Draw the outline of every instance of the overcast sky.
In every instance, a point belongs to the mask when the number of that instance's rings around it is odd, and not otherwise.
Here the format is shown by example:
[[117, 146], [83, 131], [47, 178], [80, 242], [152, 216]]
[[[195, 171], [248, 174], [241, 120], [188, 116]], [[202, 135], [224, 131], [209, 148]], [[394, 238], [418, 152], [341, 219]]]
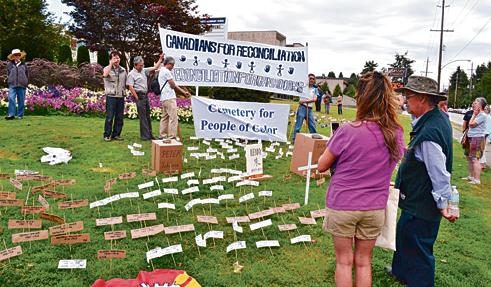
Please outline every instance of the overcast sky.
[[[412, 67], [419, 76], [425, 69], [425, 60], [429, 56], [429, 76], [436, 79], [438, 58], [439, 32], [429, 32], [430, 29], [440, 29], [441, 9], [436, 7], [442, 0], [400, 0], [396, 1], [356, 0], [224, 0], [197, 0], [200, 14], [206, 13], [214, 17], [227, 17], [229, 24], [228, 31], [245, 31], [276, 30], [287, 37], [287, 43], [298, 42], [309, 44], [309, 70], [319, 75], [333, 71], [338, 75], [341, 71], [347, 78], [352, 72], [360, 73], [366, 60], [373, 60], [379, 64], [379, 68], [384, 67], [393, 62], [395, 53], [404, 53], [408, 50], [408, 56], [416, 61]], [[451, 5], [445, 11], [445, 29], [454, 29], [454, 33], [444, 33], [445, 50], [442, 65], [457, 59], [471, 59], [474, 63], [474, 70], [477, 65], [491, 60], [491, 0], [447, 0], [445, 5]], [[471, 62], [462, 61], [448, 64], [442, 71], [442, 83], [447, 86], [450, 75], [459, 65], [469, 73]], [[58, 0], [48, 0], [49, 11], [66, 22], [70, 19], [62, 14], [70, 10]]]

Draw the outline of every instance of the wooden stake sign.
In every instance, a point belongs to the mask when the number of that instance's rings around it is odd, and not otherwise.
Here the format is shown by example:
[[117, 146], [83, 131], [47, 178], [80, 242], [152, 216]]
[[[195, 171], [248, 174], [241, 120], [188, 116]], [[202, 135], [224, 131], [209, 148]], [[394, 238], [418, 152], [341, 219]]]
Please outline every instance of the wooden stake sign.
[[23, 186], [21, 182], [15, 179], [11, 178], [10, 181], [11, 184], [17, 189], [22, 190]]
[[67, 198], [67, 195], [64, 193], [56, 192], [48, 190], [44, 190], [43, 192], [43, 196], [46, 197], [48, 197], [56, 199], [63, 199]]
[[218, 224], [218, 219], [214, 216], [205, 216], [199, 215], [197, 216], [197, 220], [200, 224], [201, 223]]
[[18, 246], [11, 248], [0, 251], [0, 261], [3, 261], [22, 254], [22, 250], [21, 246]]
[[41, 219], [43, 219], [59, 224], [64, 224], [65, 222], [66, 221], [62, 218], [58, 216], [50, 214], [45, 213], [41, 213]]
[[121, 259], [126, 258], [126, 250], [98, 250], [98, 259]]
[[51, 236], [60, 235], [68, 233], [83, 231], [84, 227], [84, 225], [83, 221], [76, 221], [78, 222], [69, 223], [56, 226], [48, 228]]
[[115, 240], [122, 239], [127, 237], [127, 233], [126, 230], [118, 230], [120, 231], [116, 231], [104, 232], [104, 239], [107, 240]]
[[52, 183], [56, 184], [58, 186], [63, 186], [72, 185], [76, 184], [76, 180], [74, 179], [64, 179], [60, 180], [57, 180]]
[[46, 207], [44, 206], [23, 206], [21, 209], [21, 214], [38, 214], [42, 213], [46, 211]]
[[16, 198], [16, 193], [14, 192], [0, 192], [0, 200], [15, 200]]
[[19, 199], [20, 200], [0, 200], [0, 207], [5, 207], [18, 206], [22, 206], [24, 205], [24, 201]]
[[132, 239], [135, 239], [148, 236], [152, 236], [160, 233], [164, 231], [164, 226], [163, 224], [159, 224], [159, 225], [150, 226], [138, 229], [135, 229], [131, 230], [131, 235]]
[[132, 179], [136, 177], [136, 172], [131, 172], [129, 173], [124, 173], [119, 175], [118, 178], [121, 180], [128, 180]]
[[127, 221], [128, 223], [133, 222], [145, 221], [156, 220], [156, 213], [144, 213], [142, 214], [128, 214], [127, 217]]
[[6, 173], [0, 173], [0, 179], [9, 179], [10, 177], [10, 175]]
[[38, 229], [42, 228], [42, 220], [38, 219], [34, 220], [23, 220], [9, 219], [8, 224], [8, 229]]
[[40, 240], [44, 240], [48, 239], [48, 230], [39, 230], [41, 231], [28, 232], [22, 233], [12, 234], [12, 243], [27, 242]]
[[96, 226], [101, 226], [112, 225], [121, 224], [123, 223], [123, 219], [122, 216], [118, 216], [120, 217], [116, 217], [106, 218], [96, 219]]
[[31, 190], [33, 193], [49, 190], [51, 188], [52, 188], [56, 187], [56, 183], [55, 185], [53, 182], [49, 183], [44, 185], [38, 186], [33, 187]]
[[82, 207], [90, 205], [88, 199], [83, 199], [81, 200], [70, 201], [64, 202], [59, 202], [58, 205], [59, 209], [63, 210], [64, 209], [70, 209]]
[[317, 224], [314, 218], [302, 217], [300, 217], [298, 218], [301, 224], [308, 225], [315, 225]]
[[69, 244], [86, 243], [90, 242], [90, 235], [91, 234], [88, 233], [84, 234], [74, 234], [60, 235], [51, 237], [51, 244], [54, 245]]

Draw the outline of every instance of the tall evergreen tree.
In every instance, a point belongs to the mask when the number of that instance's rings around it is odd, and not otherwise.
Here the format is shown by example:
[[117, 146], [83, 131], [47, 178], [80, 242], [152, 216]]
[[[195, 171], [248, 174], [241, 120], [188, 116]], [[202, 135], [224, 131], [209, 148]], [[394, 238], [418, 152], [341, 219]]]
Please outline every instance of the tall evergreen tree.
[[362, 75], [368, 72], [370, 72], [375, 71], [378, 66], [378, 65], [375, 61], [371, 60], [372, 61], [366, 61], [363, 69], [361, 73]]
[[456, 71], [451, 75], [450, 82], [450, 86], [448, 90], [449, 100], [449, 106], [457, 108], [467, 106], [471, 104], [473, 100], [469, 95], [469, 80], [467, 74], [458, 66]]
[[342, 79], [343, 78], [344, 78], [343, 74], [341, 71], [338, 76], [338, 78]]
[[109, 53], [107, 50], [103, 49], [102, 49], [98, 51], [97, 56], [97, 60], [98, 64], [99, 64], [104, 67], [108, 65], [109, 65]]
[[404, 77], [393, 77], [392, 80], [394, 82], [401, 82], [405, 84], [407, 83], [407, 79], [412, 75], [415, 73], [412, 69], [412, 65], [415, 61], [408, 58], [408, 53], [407, 51], [403, 54], [396, 53], [394, 63], [390, 64], [391, 69], [392, 68], [402, 68], [406, 69], [406, 72]]
[[331, 70], [328, 74], [328, 78], [336, 78], [335, 73], [332, 71]]
[[63, 45], [59, 47], [57, 58], [58, 63], [72, 64], [73, 62], [71, 49], [69, 45]]
[[89, 51], [87, 47], [82, 45], [77, 50], [77, 64], [79, 65], [83, 63], [90, 63], [90, 56]]
[[333, 95], [335, 97], [340, 96], [338, 95], [342, 95], [342, 91], [340, 86], [341, 85], [337, 84], [334, 90]]

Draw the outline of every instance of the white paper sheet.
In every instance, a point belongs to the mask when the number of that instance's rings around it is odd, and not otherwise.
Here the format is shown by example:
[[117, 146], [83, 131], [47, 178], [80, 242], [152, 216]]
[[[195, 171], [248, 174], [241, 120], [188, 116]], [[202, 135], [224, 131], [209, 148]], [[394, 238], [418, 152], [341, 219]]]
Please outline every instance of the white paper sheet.
[[309, 235], [301, 235], [294, 238], [291, 238], [291, 244], [295, 244], [301, 242], [311, 242], [311, 236]]
[[138, 189], [140, 189], [149, 188], [154, 186], [154, 182], [153, 181], [149, 181], [151, 182], [143, 183], [138, 185]]
[[243, 227], [239, 226], [238, 222], [236, 221], [235, 220], [232, 224], [233, 229], [234, 231], [239, 233], [243, 233]]
[[280, 247], [279, 241], [277, 240], [265, 240], [261, 241], [257, 241], [256, 244], [257, 248], [272, 247]]
[[77, 259], [75, 260], [60, 260], [58, 265], [58, 269], [86, 269], [87, 261], [86, 259]]
[[239, 203], [245, 202], [249, 200], [254, 199], [254, 193], [250, 193], [245, 195], [240, 197], [239, 199]]
[[272, 223], [271, 219], [268, 219], [263, 221], [251, 224], [250, 223], [250, 227], [251, 231], [257, 230], [257, 229], [266, 227], [272, 225]]
[[245, 249], [246, 247], [246, 242], [244, 241], [236, 241], [238, 242], [234, 242], [227, 246], [227, 253], [230, 253], [228, 252], [241, 249]]
[[141, 196], [143, 196], [143, 199], [146, 199], [154, 197], [159, 196], [162, 194], [160, 189], [156, 189], [158, 190], [155, 190], [151, 192], [145, 193]]
[[171, 209], [175, 210], [175, 204], [171, 203], [161, 202], [163, 203], [158, 203], [158, 208], [161, 209]]

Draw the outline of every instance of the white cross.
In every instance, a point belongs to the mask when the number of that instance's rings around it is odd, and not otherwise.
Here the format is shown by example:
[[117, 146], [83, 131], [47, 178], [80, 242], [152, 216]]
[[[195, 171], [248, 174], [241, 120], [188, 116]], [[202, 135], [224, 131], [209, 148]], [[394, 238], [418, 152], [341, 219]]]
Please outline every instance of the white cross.
[[297, 170], [300, 171], [307, 171], [307, 176], [305, 192], [305, 196], [304, 205], [308, 205], [309, 193], [310, 180], [311, 174], [311, 170], [317, 168], [318, 166], [317, 164], [313, 165], [311, 164], [312, 162], [312, 152], [309, 152], [308, 157], [308, 161], [307, 166], [303, 166], [298, 168]]

